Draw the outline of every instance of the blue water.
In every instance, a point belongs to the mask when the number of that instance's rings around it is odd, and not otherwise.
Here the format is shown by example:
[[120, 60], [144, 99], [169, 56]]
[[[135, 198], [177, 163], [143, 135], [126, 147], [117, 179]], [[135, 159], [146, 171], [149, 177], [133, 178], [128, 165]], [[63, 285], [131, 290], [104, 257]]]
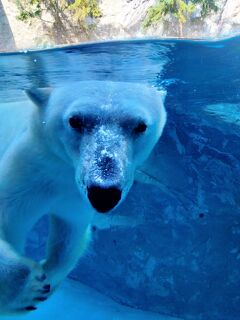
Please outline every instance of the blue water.
[[[79, 263], [71, 277], [105, 294], [121, 304], [147, 311], [162, 314], [186, 319], [203, 320], [240, 320], [240, 110], [240, 37], [219, 41], [147, 40], [97, 43], [42, 51], [33, 51], [0, 55], [0, 96], [2, 103], [26, 99], [22, 90], [35, 86], [58, 86], [63, 83], [82, 80], [98, 80], [127, 81], [149, 83], [160, 89], [165, 88], [168, 92], [166, 100], [166, 108], [168, 112], [168, 122], [162, 138], [142, 170], [151, 181], [149, 185], [139, 183], [135, 184], [124, 204], [109, 217], [96, 217], [93, 229], [93, 241], [88, 253]], [[46, 237], [45, 224], [43, 220], [29, 237], [29, 253], [37, 258]], [[119, 317], [111, 319], [123, 319], [120, 313]]]

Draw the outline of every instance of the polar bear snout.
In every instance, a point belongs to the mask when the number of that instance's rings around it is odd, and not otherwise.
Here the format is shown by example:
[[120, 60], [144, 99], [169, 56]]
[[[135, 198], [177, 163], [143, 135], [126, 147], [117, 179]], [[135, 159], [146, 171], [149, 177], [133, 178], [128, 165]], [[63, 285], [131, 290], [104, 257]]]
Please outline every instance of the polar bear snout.
[[98, 212], [102, 213], [106, 213], [114, 208], [118, 203], [121, 199], [122, 194], [122, 190], [119, 188], [115, 186], [105, 188], [101, 186], [95, 185], [93, 185], [87, 188], [88, 198], [91, 204]]

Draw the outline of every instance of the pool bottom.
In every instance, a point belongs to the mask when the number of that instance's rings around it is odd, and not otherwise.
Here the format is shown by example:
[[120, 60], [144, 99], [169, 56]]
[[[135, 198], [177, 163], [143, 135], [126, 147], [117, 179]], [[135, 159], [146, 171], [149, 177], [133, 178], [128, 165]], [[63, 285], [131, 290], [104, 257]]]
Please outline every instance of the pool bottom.
[[86, 286], [85, 286], [78, 282], [73, 280], [67, 279], [56, 293], [47, 301], [39, 306], [38, 310], [30, 312], [29, 314], [15, 317], [0, 317], [0, 319], [7, 320], [15, 320], [24, 319], [28, 320], [32, 319], [37, 320], [52, 320], [56, 319], [61, 320], [85, 320], [86, 318], [89, 320], [122, 320], [120, 319], [129, 320], [181, 320], [176, 318], [164, 316], [154, 313], [137, 310], [126, 307], [119, 304], [109, 298]]

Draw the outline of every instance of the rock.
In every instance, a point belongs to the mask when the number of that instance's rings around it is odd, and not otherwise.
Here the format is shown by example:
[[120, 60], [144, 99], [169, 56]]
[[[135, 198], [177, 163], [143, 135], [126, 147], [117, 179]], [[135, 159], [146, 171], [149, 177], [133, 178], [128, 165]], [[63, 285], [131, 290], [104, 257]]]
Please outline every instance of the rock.
[[[15, 46], [8, 43], [7, 39], [12, 39], [18, 49], [34, 47], [41, 47], [85, 41], [115, 39], [144, 37], [144, 36], [167, 37], [177, 37], [179, 36], [177, 19], [171, 16], [167, 16], [159, 24], [143, 30], [142, 23], [150, 6], [154, 4], [156, 0], [117, 0], [119, 1], [103, 0], [99, 3], [102, 11], [102, 17], [97, 20], [97, 24], [95, 28], [87, 34], [82, 32], [77, 25], [71, 27], [72, 22], [69, 16], [64, 23], [67, 29], [63, 31], [61, 27], [53, 26], [53, 22], [49, 15], [43, 18], [44, 21], [34, 20], [32, 24], [22, 22], [16, 19], [18, 13], [15, 1], [2, 0], [2, 7], [1, 11], [5, 10], [5, 20], [1, 29], [1, 37], [5, 39], [1, 43], [2, 50], [14, 50]], [[200, 9], [198, 8], [189, 22], [184, 25], [184, 37], [191, 38], [216, 37], [227, 37], [240, 32], [240, 5], [239, 1], [231, 0], [218, 0], [219, 11], [200, 20]], [[10, 37], [4, 36], [10, 33]]]
[[0, 31], [1, 29], [0, 36], [0, 51], [12, 51], [16, 49], [16, 47], [13, 35], [9, 22], [8, 18], [3, 7], [2, 2], [0, 2]]

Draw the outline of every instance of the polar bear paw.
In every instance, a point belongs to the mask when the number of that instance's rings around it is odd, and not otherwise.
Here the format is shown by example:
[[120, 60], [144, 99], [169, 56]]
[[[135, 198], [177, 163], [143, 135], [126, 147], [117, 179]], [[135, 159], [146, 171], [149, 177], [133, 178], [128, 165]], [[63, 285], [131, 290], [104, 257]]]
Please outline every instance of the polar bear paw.
[[23, 313], [37, 309], [36, 305], [41, 302], [47, 299], [51, 291], [51, 287], [45, 274], [42, 267], [38, 264], [30, 260], [26, 259], [23, 263], [18, 263], [12, 268], [8, 270], [4, 270], [3, 274], [0, 269], [0, 283], [5, 277], [4, 286], [0, 286], [0, 308], [3, 314], [8, 314]]

